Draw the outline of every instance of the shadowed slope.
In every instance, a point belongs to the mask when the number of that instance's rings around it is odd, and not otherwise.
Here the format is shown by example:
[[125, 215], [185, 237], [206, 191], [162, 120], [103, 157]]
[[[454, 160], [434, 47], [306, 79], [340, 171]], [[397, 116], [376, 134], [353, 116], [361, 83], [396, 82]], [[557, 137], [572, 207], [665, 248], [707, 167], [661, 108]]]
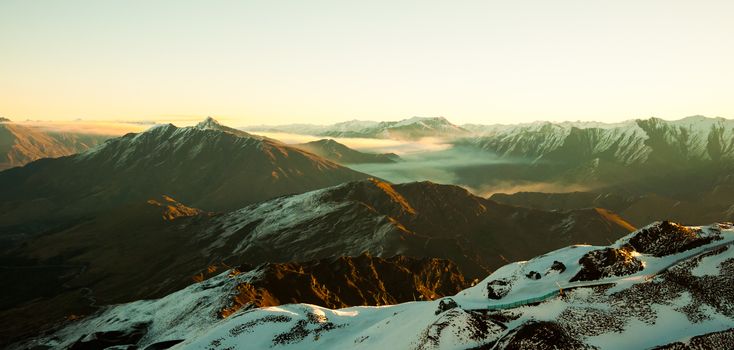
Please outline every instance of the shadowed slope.
[[230, 210], [249, 204], [283, 195], [303, 192], [368, 177], [366, 175], [338, 165], [315, 155], [270, 139], [250, 136], [246, 133], [222, 126], [210, 119], [194, 127], [179, 128], [169, 124], [156, 127], [139, 134], [130, 134], [107, 141], [104, 145], [83, 154], [55, 159], [46, 159], [0, 173], [0, 227], [29, 222], [40, 222], [57, 218], [76, 218], [114, 207], [145, 200], [160, 193], [166, 193], [188, 204], [208, 210]]

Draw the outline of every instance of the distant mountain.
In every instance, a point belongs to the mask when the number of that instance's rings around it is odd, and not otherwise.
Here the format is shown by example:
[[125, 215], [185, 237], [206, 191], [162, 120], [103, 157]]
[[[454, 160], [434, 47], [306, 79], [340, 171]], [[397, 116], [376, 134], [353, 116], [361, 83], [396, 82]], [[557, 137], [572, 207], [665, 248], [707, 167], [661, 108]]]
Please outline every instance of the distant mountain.
[[[231, 210], [253, 203], [288, 194], [300, 193], [368, 177], [363, 174], [341, 166], [315, 155], [270, 139], [255, 136], [220, 125], [211, 118], [194, 127], [179, 128], [171, 124], [158, 126], [139, 134], [130, 134], [109, 140], [102, 145], [84, 153], [61, 158], [40, 160], [21, 167], [0, 172], [0, 228], [29, 222], [33, 225], [57, 218], [78, 218], [104, 210], [142, 201], [160, 193], [165, 193], [188, 204], [207, 210]], [[28, 228], [30, 224], [25, 224], [21, 229]]]
[[323, 139], [306, 143], [295, 145], [294, 146], [315, 154], [332, 161], [341, 164], [383, 163], [393, 163], [401, 159], [397, 154], [392, 153], [376, 154], [360, 152], [350, 148], [332, 139]]
[[82, 152], [94, 147], [112, 137], [108, 135], [45, 131], [41, 129], [14, 123], [5, 118], [0, 118], [0, 170], [24, 165], [32, 161], [43, 158], [56, 158]]
[[[669, 198], [674, 201], [694, 201], [708, 193], [722, 190], [722, 184], [728, 187], [729, 177], [734, 170], [734, 120], [696, 116], [676, 121], [666, 121], [654, 118], [614, 124], [586, 123], [537, 123], [525, 125], [499, 127], [481, 136], [454, 141], [456, 145], [485, 152], [488, 162], [480, 165], [455, 168], [456, 181], [471, 187], [496, 192], [536, 191], [541, 192], [589, 191], [597, 193], [619, 193], [625, 196], [642, 196], [650, 194]], [[700, 217], [696, 223], [706, 222], [727, 209], [720, 208], [710, 211], [711, 217]], [[673, 207], [665, 207], [660, 213], [674, 213]]]
[[494, 194], [492, 198], [505, 203], [549, 210], [564, 210], [595, 207], [603, 207], [613, 210], [636, 225], [664, 218], [695, 225], [734, 217], [734, 210], [730, 200], [734, 192], [734, 120], [696, 116], [674, 121], [669, 121], [653, 118], [613, 124], [591, 123], [536, 123], [524, 125], [488, 127], [481, 131], [484, 135], [456, 141], [457, 145], [483, 150], [492, 161], [485, 165], [456, 169], [456, 181], [474, 187], [507, 194]]
[[734, 190], [734, 176], [729, 175], [718, 179], [710, 190], [703, 190], [684, 196], [667, 196], [663, 194], [649, 193], [633, 193], [621, 191], [605, 192], [575, 192], [561, 193], [519, 192], [510, 194], [500, 193], [493, 194], [490, 199], [506, 204], [546, 210], [571, 210], [596, 207], [608, 208], [623, 217], [632, 224], [638, 226], [655, 218], [664, 218], [693, 225], [714, 221], [713, 217], [728, 221], [734, 221], [734, 205], [731, 200]]
[[448, 138], [454, 138], [469, 135], [469, 131], [448, 121], [442, 117], [427, 118], [419, 117], [414, 117], [406, 120], [382, 122], [362, 121], [355, 120], [329, 125], [304, 125], [260, 126], [247, 128], [248, 130], [257, 131], [282, 132], [332, 137], [376, 138], [385, 139], [414, 140], [427, 137]]
[[473, 138], [470, 142], [479, 147], [505, 157], [519, 157], [536, 161], [563, 161], [586, 162], [594, 160], [613, 162], [624, 165], [654, 164], [705, 161], [722, 161], [734, 159], [734, 120], [694, 116], [675, 121], [667, 121], [655, 118], [636, 120], [615, 124], [589, 123], [558, 123], [542, 122], [522, 125], [488, 127], [483, 131], [484, 135]]
[[[705, 227], [687, 227], [669, 222], [658, 222], [626, 236], [607, 246], [574, 245], [519, 262], [506, 265], [475, 285], [450, 297], [381, 307], [356, 307], [334, 310], [310, 304], [290, 304], [272, 308], [242, 309], [219, 321], [216, 316], [232, 294], [242, 295], [253, 288], [243, 287], [233, 294], [231, 285], [247, 285], [253, 274], [225, 273], [157, 300], [144, 300], [112, 307], [51, 334], [17, 346], [77, 347], [128, 346], [159, 348], [176, 344], [179, 349], [321, 348], [408, 349], [606, 349], [637, 348], [687, 349], [731, 348], [734, 344], [732, 321], [734, 317], [734, 230], [730, 224], [718, 224]], [[334, 269], [344, 268], [342, 263], [336, 263]]]

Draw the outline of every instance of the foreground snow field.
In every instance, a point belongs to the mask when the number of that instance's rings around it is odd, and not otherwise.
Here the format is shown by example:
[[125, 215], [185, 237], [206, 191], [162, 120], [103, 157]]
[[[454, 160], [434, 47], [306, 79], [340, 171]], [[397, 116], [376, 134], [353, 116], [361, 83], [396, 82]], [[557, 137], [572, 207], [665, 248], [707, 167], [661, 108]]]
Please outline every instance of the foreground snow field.
[[243, 309], [224, 319], [216, 319], [216, 311], [223, 308], [234, 283], [254, 277], [248, 274], [231, 275], [223, 274], [158, 300], [137, 302], [115, 306], [63, 329], [50, 337], [38, 339], [33, 344], [54, 347], [76, 346], [97, 341], [105, 332], [138, 330], [140, 335], [134, 343], [140, 347], [194, 349], [343, 349], [347, 348], [376, 349], [561, 348], [591, 348], [614, 349], [697, 346], [723, 348], [734, 346], [734, 258], [731, 245], [734, 241], [734, 230], [730, 224], [717, 224], [705, 227], [687, 227], [667, 222], [659, 222], [641, 229], [608, 246], [570, 246], [529, 260], [504, 266], [476, 285], [449, 298], [379, 307], [355, 307], [333, 310], [306, 304], [295, 304], [257, 309]]

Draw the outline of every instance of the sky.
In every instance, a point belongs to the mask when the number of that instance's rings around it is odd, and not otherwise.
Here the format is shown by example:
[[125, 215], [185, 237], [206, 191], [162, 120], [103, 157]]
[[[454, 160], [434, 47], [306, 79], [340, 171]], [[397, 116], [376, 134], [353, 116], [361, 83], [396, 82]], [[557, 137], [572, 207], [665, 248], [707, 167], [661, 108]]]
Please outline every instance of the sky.
[[672, 120], [696, 114], [734, 118], [734, 20], [734, 0], [646, 0], [380, 1], [283, 1], [230, 1], [0, 0], [0, 115], [16, 120], [111, 120], [134, 121], [197, 120], [209, 115], [233, 125], [304, 123], [326, 124], [348, 120], [397, 120], [414, 116], [443, 116], [456, 123], [511, 123], [536, 121], [590, 120], [610, 122], [653, 116]]

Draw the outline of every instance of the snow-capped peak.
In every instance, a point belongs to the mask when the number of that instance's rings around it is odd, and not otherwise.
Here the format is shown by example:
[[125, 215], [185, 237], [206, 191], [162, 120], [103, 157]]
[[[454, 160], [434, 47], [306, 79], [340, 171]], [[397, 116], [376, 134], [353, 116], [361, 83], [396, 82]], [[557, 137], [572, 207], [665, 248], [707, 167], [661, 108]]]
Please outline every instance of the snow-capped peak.
[[223, 127], [221, 123], [220, 123], [215, 119], [209, 116], [201, 122], [200, 122], [194, 127], [196, 128], [205, 130], [209, 129], [213, 129], [218, 130], [222, 128]]

